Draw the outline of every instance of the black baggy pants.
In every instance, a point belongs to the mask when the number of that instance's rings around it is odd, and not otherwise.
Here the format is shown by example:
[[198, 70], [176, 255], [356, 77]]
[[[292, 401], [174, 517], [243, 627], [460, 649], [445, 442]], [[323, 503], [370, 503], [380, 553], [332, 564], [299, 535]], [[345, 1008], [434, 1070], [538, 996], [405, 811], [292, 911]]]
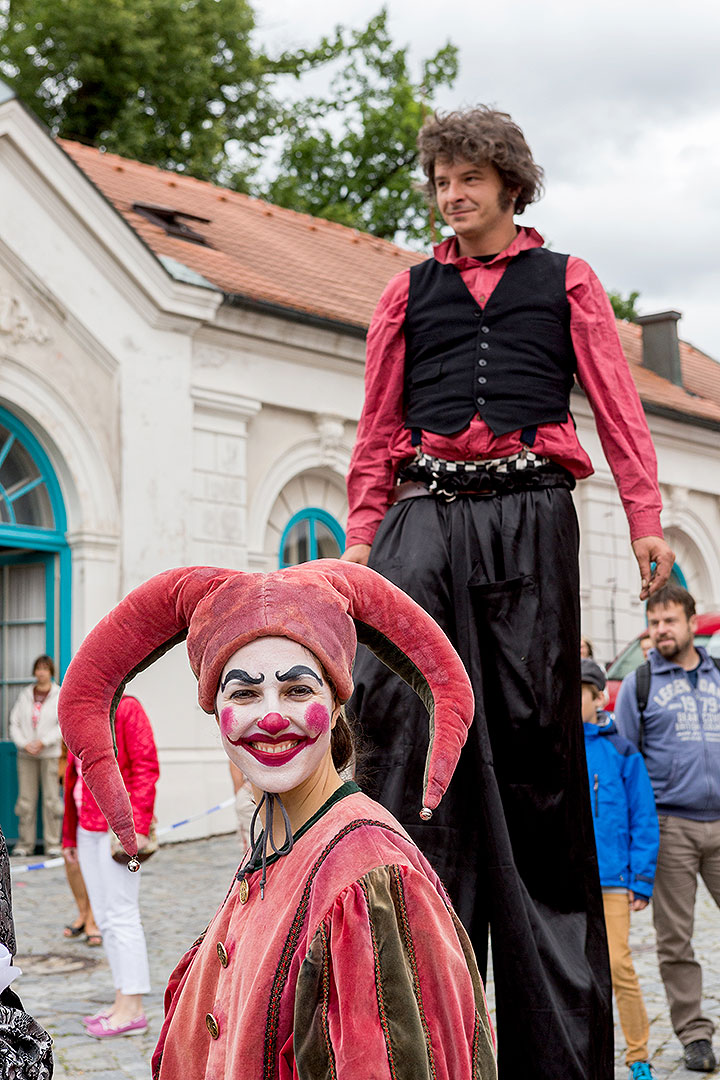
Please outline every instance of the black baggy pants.
[[613, 1080], [613, 1027], [608, 956], [591, 816], [580, 704], [578, 528], [570, 491], [561, 487], [487, 497], [458, 496], [452, 503], [426, 496], [401, 502], [389, 509], [372, 546], [370, 565], [405, 590], [433, 616], [454, 643], [470, 675], [476, 698], [476, 716], [452, 783], [430, 823], [418, 819], [428, 738], [428, 717], [416, 694], [363, 648], [355, 666], [355, 693], [350, 705], [368, 742], [358, 775], [365, 788], [398, 817], [440, 874], [473, 941], [481, 971], [487, 967], [488, 925], [491, 937], [497, 1009], [499, 1074], [502, 1080]]

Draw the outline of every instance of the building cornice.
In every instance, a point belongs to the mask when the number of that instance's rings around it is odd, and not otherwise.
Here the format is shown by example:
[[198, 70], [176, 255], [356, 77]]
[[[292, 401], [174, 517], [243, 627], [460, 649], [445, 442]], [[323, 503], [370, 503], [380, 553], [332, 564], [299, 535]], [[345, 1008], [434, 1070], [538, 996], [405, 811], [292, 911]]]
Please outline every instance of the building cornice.
[[40, 122], [15, 98], [0, 104], [0, 155], [4, 164], [44, 207], [52, 200], [52, 216], [69, 236], [74, 236], [104, 276], [140, 311], [151, 326], [163, 329], [184, 329], [199, 322], [213, 321], [223, 297], [222, 290], [181, 280], [169, 270], [66, 152], [52, 138]]

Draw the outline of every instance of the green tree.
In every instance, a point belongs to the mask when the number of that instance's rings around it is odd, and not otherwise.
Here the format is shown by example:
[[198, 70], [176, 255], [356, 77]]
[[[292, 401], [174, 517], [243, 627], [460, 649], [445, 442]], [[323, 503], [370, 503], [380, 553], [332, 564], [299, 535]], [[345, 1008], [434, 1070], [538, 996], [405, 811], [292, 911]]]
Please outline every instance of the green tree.
[[[417, 173], [416, 133], [439, 85], [451, 85], [457, 74], [457, 51], [450, 43], [422, 64], [419, 82], [411, 78], [406, 49], [395, 48], [388, 32], [385, 8], [363, 30], [336, 30], [313, 47], [269, 56], [254, 44], [255, 15], [248, 0], [31, 0], [0, 0], [0, 73], [57, 136], [78, 140], [145, 162], [262, 195], [282, 205], [371, 231], [380, 236], [428, 237], [423, 197], [412, 186]], [[337, 60], [329, 96], [282, 100], [288, 77], [297, 80], [311, 68]]]
[[409, 239], [428, 239], [428, 215], [423, 196], [413, 186], [418, 176], [416, 134], [439, 86], [452, 86], [458, 71], [457, 49], [449, 43], [421, 65], [421, 78], [415, 82], [411, 76], [406, 48], [395, 47], [387, 29], [387, 10], [383, 8], [364, 30], [350, 33], [339, 71], [332, 78], [329, 96], [303, 100], [291, 113], [275, 178], [266, 185], [263, 193], [273, 202], [361, 229], [391, 239], [399, 232]]
[[639, 313], [636, 309], [636, 302], [640, 295], [639, 291], [631, 291], [625, 299], [619, 291], [608, 291], [607, 294], [616, 317], [616, 318], [631, 322], [637, 322]]
[[286, 114], [272, 92], [280, 75], [297, 75], [338, 55], [344, 43], [339, 33], [318, 43], [316, 48], [269, 58], [251, 43], [256, 20], [248, 0], [19, 0], [0, 0], [0, 73], [56, 135], [89, 143], [164, 168], [187, 172], [198, 177], [245, 187], [268, 141], [283, 124]]

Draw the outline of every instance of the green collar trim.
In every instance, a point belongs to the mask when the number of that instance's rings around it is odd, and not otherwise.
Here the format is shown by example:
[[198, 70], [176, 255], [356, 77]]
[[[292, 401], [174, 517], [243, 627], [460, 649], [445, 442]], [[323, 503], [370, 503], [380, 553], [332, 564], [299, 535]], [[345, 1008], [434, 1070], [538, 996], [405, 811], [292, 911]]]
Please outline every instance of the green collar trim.
[[[293, 843], [297, 842], [305, 834], [339, 801], [349, 795], [362, 792], [359, 786], [353, 781], [346, 781], [335, 791], [307, 822], [302, 825], [293, 835]], [[262, 857], [247, 864], [243, 869], [243, 876], [254, 872], [262, 866]], [[266, 867], [279, 860], [280, 856], [273, 852], [266, 860]]]

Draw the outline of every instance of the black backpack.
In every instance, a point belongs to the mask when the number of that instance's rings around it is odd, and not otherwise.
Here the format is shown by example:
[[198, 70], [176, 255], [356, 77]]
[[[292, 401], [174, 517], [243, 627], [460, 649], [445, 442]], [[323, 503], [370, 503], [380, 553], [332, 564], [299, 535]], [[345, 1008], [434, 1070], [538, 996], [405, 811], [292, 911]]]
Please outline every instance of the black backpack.
[[[651, 679], [651, 669], [649, 660], [645, 660], [636, 670], [636, 697], [640, 723], [638, 743], [638, 749], [642, 754], [644, 719], [645, 710], [648, 704]], [[720, 671], [720, 659], [715, 657], [711, 657], [716, 668]]]

